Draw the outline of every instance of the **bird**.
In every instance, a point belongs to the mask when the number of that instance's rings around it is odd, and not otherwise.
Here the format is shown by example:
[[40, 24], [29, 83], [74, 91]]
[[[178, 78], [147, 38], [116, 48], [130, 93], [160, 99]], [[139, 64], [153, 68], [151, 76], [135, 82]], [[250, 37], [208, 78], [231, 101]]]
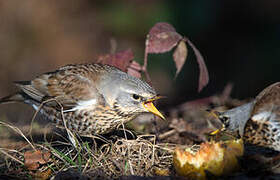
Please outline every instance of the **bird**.
[[249, 144], [256, 146], [272, 149], [276, 151], [280, 151], [280, 82], [277, 82], [267, 87], [257, 95], [255, 99], [250, 102], [227, 111], [223, 112], [217, 112], [216, 114], [221, 122], [223, 123], [225, 130], [236, 133], [246, 141]]
[[66, 65], [54, 71], [45, 73], [38, 76], [34, 79], [29, 81], [19, 81], [14, 84], [20, 89], [15, 93], [0, 99], [0, 104], [15, 102], [21, 102], [32, 106], [34, 109], [61, 128], [67, 128], [83, 136], [99, 135], [108, 133], [116, 129], [122, 124], [132, 120], [142, 113], [151, 113], [163, 119], [165, 118], [156, 108], [153, 103], [157, 99], [161, 98], [149, 84], [139, 79], [128, 74], [113, 66], [95, 63], [88, 63], [86, 64], [74, 64]]

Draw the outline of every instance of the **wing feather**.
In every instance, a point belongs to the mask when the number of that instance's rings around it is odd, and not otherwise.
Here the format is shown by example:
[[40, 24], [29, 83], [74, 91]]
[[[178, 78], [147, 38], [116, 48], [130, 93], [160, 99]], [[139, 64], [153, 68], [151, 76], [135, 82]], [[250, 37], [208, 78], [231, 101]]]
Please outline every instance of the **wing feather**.
[[[26, 94], [32, 99], [37, 101], [41, 103], [46, 100], [53, 98], [61, 104], [64, 108], [69, 109], [73, 109], [77, 106], [82, 107], [84, 101], [87, 106], [91, 102], [96, 102], [101, 99], [103, 99], [97, 89], [96, 86], [99, 80], [97, 76], [97, 72], [87, 68], [82, 65], [76, 66], [69, 65], [61, 68], [57, 71], [46, 73], [38, 77], [31, 81], [27, 82], [17, 82], [16, 84], [20, 87], [22, 91]], [[57, 103], [55, 101], [47, 103], [47, 105], [52, 106], [57, 106]]]
[[279, 110], [280, 104], [280, 81], [269, 86], [262, 91], [256, 98], [256, 102], [254, 108], [252, 112], [252, 116], [265, 112], [271, 113], [272, 111]]

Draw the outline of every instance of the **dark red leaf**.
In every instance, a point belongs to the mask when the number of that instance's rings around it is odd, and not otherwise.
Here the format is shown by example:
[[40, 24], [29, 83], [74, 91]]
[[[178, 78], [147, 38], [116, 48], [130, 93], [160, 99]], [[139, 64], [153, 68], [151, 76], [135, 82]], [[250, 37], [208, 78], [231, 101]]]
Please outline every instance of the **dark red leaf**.
[[127, 49], [129, 50], [122, 51], [115, 54], [109, 54], [101, 56], [99, 56], [97, 62], [99, 63], [111, 65], [116, 67], [120, 69], [125, 72], [127, 72], [127, 69], [134, 58], [134, 57], [133, 53], [131, 49]]
[[127, 69], [127, 73], [135, 77], [140, 78], [141, 78], [141, 72], [142, 68], [140, 64], [138, 62], [134, 61], [132, 61]]
[[175, 61], [176, 67], [176, 73], [175, 77], [177, 77], [177, 76], [181, 70], [186, 60], [188, 52], [186, 44], [183, 40], [181, 41], [180, 41], [176, 49], [173, 54], [173, 60]]
[[106, 64], [114, 66], [131, 75], [138, 78], [141, 78], [141, 74], [142, 68], [140, 64], [135, 61], [133, 61], [134, 57], [133, 53], [129, 48], [128, 50], [122, 51], [115, 54], [109, 54], [101, 56], [98, 57], [98, 63]]
[[207, 68], [205, 64], [204, 59], [199, 51], [189, 39], [187, 39], [187, 41], [190, 46], [193, 50], [196, 56], [197, 62], [198, 62], [200, 71], [199, 80], [198, 92], [199, 92], [208, 84], [209, 80], [209, 76]]
[[170, 24], [166, 22], [158, 22], [160, 23], [156, 23], [150, 30], [149, 35], [154, 35], [164, 32], [176, 32], [175, 28]]
[[182, 38], [182, 36], [176, 32], [175, 28], [171, 25], [167, 23], [163, 22], [162, 22], [154, 25], [151, 29], [147, 37], [146, 44], [147, 47], [146, 48], [147, 52], [145, 53], [163, 53], [171, 50]]
[[128, 66], [131, 68], [132, 68], [137, 71], [141, 71], [142, 69], [141, 65], [137, 62], [136, 61], [132, 61], [132, 63]]

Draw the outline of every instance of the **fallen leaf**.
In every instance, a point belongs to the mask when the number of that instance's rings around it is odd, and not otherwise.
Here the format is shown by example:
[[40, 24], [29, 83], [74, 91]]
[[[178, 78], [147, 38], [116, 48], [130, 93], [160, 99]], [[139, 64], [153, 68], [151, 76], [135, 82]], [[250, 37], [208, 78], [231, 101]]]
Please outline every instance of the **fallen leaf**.
[[51, 154], [50, 152], [42, 152], [39, 150], [35, 151], [28, 151], [24, 153], [24, 165], [27, 169], [32, 170], [37, 170], [37, 169], [40, 165], [41, 164], [47, 164], [45, 163], [49, 162]]
[[156, 175], [159, 176], [170, 176], [170, 170], [168, 168], [162, 169], [164, 168], [155, 168], [155, 170], [154, 170]]
[[207, 68], [205, 64], [204, 59], [199, 51], [189, 39], [187, 39], [188, 44], [190, 45], [194, 52], [196, 56], [197, 61], [199, 66], [200, 73], [199, 77], [199, 81], [198, 92], [199, 92], [208, 84], [209, 80], [209, 76]]
[[49, 179], [52, 173], [51, 169], [50, 168], [45, 171], [41, 172], [42, 171], [37, 171], [37, 172], [33, 174], [33, 177], [36, 179], [45, 180]]
[[147, 37], [146, 44], [147, 47], [146, 48], [147, 52], [145, 53], [163, 53], [169, 51], [174, 47], [176, 46], [178, 42], [182, 39], [182, 36], [176, 32], [175, 28], [171, 25], [165, 22], [162, 22], [155, 24], [151, 29]]
[[176, 49], [173, 54], [173, 61], [174, 59], [176, 66], [176, 70], [177, 68], [176, 72], [175, 79], [181, 70], [186, 60], [188, 52], [186, 44], [183, 40], [181, 40], [178, 45]]

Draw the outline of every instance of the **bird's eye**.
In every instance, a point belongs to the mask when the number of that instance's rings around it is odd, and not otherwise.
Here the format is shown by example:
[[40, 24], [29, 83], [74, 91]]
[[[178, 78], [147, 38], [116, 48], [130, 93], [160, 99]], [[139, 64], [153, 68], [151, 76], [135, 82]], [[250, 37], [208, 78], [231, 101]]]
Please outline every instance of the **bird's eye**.
[[223, 122], [221, 123], [225, 123], [224, 124], [228, 123], [228, 119], [230, 118], [224, 116], [219, 119]]
[[133, 94], [132, 96], [134, 100], [140, 101], [138, 100], [140, 100], [140, 96], [136, 94]]

